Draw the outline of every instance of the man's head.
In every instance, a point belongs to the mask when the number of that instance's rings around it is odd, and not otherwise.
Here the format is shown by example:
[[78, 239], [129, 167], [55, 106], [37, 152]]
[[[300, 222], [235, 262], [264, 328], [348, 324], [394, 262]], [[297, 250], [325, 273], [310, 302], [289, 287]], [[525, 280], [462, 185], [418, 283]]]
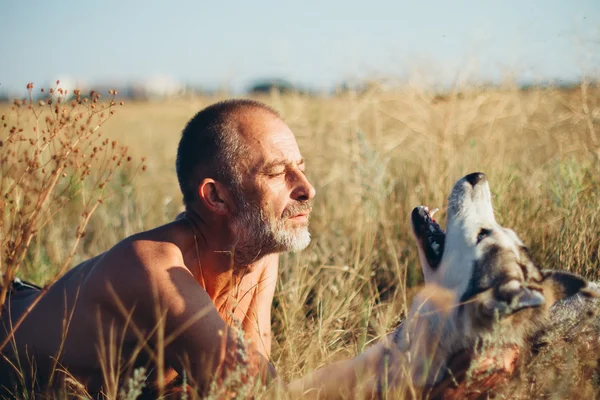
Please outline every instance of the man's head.
[[235, 261], [239, 264], [247, 264], [268, 253], [302, 250], [310, 241], [308, 230], [308, 215], [310, 211], [310, 200], [314, 195], [314, 190], [304, 175], [304, 164], [293, 133], [274, 110], [262, 103], [250, 100], [230, 100], [214, 104], [202, 110], [192, 118], [184, 130], [179, 145], [176, 165], [179, 182], [187, 209], [202, 210], [227, 225], [235, 251]]

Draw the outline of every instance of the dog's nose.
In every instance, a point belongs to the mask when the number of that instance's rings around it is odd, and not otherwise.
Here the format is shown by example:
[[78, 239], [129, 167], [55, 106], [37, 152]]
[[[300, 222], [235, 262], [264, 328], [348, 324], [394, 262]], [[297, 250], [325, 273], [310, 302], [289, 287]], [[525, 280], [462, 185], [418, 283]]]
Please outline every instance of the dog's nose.
[[476, 172], [468, 175], [464, 178], [473, 186], [474, 186], [478, 184], [487, 180], [487, 178], [485, 174], [481, 172]]

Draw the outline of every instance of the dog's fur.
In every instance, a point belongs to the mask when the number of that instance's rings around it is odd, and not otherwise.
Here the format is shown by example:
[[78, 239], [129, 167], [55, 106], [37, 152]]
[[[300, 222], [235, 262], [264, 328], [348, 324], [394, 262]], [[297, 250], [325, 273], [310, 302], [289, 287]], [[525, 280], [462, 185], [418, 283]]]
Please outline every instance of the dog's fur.
[[[494, 358], [493, 349], [497, 349], [499, 357], [507, 349], [515, 346], [527, 352], [534, 343], [541, 343], [550, 328], [554, 329], [565, 314], [579, 315], [578, 303], [584, 304], [584, 297], [595, 296], [599, 287], [589, 284], [581, 277], [566, 272], [542, 270], [534, 264], [525, 245], [513, 231], [499, 225], [495, 220], [487, 178], [482, 172], [464, 176], [454, 185], [449, 199], [446, 234], [433, 228], [434, 223], [425, 207], [414, 209], [412, 219], [414, 232], [417, 240], [426, 286], [415, 298], [406, 321], [395, 333], [395, 342], [409, 359], [413, 381], [418, 386], [434, 385], [447, 374], [447, 365], [452, 355], [465, 351], [477, 351], [485, 348], [486, 356]], [[436, 260], [435, 250], [441, 250]], [[432, 236], [435, 242], [432, 247]]]

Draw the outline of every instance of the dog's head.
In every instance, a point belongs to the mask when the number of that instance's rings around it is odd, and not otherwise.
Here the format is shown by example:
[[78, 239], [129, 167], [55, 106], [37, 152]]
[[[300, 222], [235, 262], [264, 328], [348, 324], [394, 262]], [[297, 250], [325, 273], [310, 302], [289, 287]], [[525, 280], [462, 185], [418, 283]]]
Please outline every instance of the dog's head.
[[491, 201], [491, 195], [486, 175], [478, 172], [467, 175], [455, 183], [449, 198], [446, 233], [442, 230], [425, 206], [414, 209], [411, 218], [414, 233], [418, 243], [419, 253], [426, 284], [434, 284], [455, 292], [458, 302], [476, 307], [480, 318], [512, 315], [521, 310], [541, 307], [547, 309], [558, 300], [586, 290], [587, 282], [578, 276], [558, 271], [543, 271], [534, 264], [527, 248], [514, 231], [500, 226], [495, 219]]

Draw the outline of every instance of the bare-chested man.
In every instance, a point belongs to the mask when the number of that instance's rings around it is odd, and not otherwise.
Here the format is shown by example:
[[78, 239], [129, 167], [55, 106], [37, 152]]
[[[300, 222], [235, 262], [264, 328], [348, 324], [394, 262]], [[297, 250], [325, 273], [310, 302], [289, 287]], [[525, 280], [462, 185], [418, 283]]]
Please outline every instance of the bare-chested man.
[[[187, 210], [172, 223], [128, 237], [104, 253], [75, 267], [52, 285], [14, 333], [14, 338], [2, 351], [9, 361], [3, 362], [0, 380], [11, 389], [21, 372], [30, 388], [32, 364], [35, 371], [36, 384], [39, 389], [65, 381], [65, 370], [92, 392], [115, 393], [121, 383], [115, 379], [142, 365], [149, 371], [148, 386], [152, 388], [169, 387], [185, 369], [189, 383], [204, 391], [211, 380], [223, 378], [239, 360], [235, 359], [236, 337], [232, 321], [238, 321], [249, 342], [249, 369], [255, 376], [272, 377], [275, 372], [268, 361], [271, 348], [271, 308], [278, 272], [278, 253], [302, 250], [310, 243], [308, 220], [315, 191], [305, 175], [305, 164], [292, 132], [275, 111], [261, 103], [248, 100], [232, 100], [212, 105], [199, 112], [184, 129], [177, 153], [177, 174]], [[335, 395], [352, 392], [357, 372], [374, 369], [381, 357], [383, 346], [376, 346], [356, 358], [329, 366], [288, 387], [297, 393], [312, 389]], [[5, 326], [16, 323], [28, 306], [38, 295], [37, 290], [17, 289], [11, 293], [2, 317]]]

